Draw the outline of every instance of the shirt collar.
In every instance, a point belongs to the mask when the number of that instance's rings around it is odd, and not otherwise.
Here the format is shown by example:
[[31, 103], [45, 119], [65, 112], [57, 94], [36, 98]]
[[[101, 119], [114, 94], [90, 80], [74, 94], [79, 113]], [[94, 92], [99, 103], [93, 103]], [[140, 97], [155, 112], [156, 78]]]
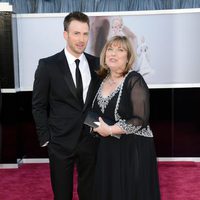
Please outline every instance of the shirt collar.
[[64, 52], [66, 57], [69, 65], [73, 64], [76, 59], [79, 59], [80, 61], [84, 59], [84, 54], [82, 53], [79, 58], [74, 57], [65, 47]]

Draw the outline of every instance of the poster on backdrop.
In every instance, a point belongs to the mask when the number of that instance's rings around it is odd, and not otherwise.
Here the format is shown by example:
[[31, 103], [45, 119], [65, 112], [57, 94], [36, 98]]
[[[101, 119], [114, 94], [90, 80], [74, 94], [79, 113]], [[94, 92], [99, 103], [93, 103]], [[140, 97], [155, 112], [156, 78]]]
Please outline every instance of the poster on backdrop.
[[[99, 56], [103, 46], [108, 39], [114, 35], [125, 35], [131, 40], [138, 59], [132, 68], [142, 74], [147, 82], [150, 88], [181, 87], [200, 87], [200, 58], [199, 54], [200, 50], [200, 25], [199, 21], [200, 17], [200, 9], [188, 9], [190, 10], [153, 11], [135, 12], [87, 13], [90, 18], [91, 28], [89, 41], [86, 52]], [[17, 16], [18, 26], [18, 39], [20, 90], [32, 90], [34, 75], [39, 59], [45, 57], [52, 55], [57, 52], [62, 50], [65, 46], [65, 42], [63, 36], [63, 20], [66, 14], [63, 13], [59, 14], [29, 14]]]

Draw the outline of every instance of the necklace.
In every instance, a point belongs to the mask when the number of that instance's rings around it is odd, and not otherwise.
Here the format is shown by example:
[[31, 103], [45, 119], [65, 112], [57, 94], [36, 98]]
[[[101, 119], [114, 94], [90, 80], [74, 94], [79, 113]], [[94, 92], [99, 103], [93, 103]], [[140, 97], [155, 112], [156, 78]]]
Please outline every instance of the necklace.
[[117, 82], [116, 81], [111, 79], [110, 77], [108, 80], [109, 85], [115, 85]]

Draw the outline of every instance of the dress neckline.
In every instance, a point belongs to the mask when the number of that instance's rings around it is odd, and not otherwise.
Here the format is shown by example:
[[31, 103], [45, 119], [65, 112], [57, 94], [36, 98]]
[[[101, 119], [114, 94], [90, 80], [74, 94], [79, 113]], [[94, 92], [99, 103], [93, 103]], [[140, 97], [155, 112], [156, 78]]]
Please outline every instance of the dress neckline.
[[123, 77], [123, 78], [118, 86], [111, 92], [109, 92], [111, 93], [107, 95], [103, 95], [103, 94], [102, 90], [103, 92], [103, 87], [105, 83], [108, 78], [108, 76], [106, 76], [102, 82], [101, 84], [99, 93], [103, 99], [107, 99], [108, 98], [109, 99], [112, 95], [112, 97], [119, 91], [119, 87], [120, 89], [122, 84], [124, 81], [125, 77]]
[[103, 83], [101, 86], [99, 93], [103, 99], [109, 99], [113, 97], [119, 90], [121, 86], [122, 83], [121, 83], [108, 95], [103, 95], [102, 91], [103, 87]]

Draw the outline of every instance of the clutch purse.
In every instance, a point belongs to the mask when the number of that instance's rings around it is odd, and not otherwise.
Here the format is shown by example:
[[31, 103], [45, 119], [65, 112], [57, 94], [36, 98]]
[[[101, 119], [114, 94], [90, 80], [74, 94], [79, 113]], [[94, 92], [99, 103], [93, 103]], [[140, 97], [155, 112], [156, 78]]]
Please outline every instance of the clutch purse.
[[99, 116], [97, 113], [90, 111], [87, 113], [87, 115], [84, 121], [84, 124], [89, 126], [93, 128], [94, 128], [98, 127], [99, 123], [99, 118], [98, 120]]
[[[85, 124], [93, 128], [95, 128], [99, 126], [99, 118], [100, 116], [96, 113], [92, 111], [89, 111], [87, 114], [86, 119], [85, 117], [84, 124]], [[102, 117], [103, 121], [109, 125], [111, 125], [115, 124], [115, 122], [109, 119], [105, 118]]]
[[[99, 121], [99, 117], [100, 117], [97, 113], [90, 111], [87, 114], [87, 115], [84, 121], [84, 124], [90, 126], [91, 128], [95, 128], [98, 127], [100, 122]], [[110, 125], [114, 125], [115, 123], [114, 121], [107, 118], [103, 118], [102, 116], [103, 121], [107, 124]], [[120, 135], [114, 134], [113, 133], [113, 137], [114, 137], [118, 139], [120, 139]], [[96, 133], [95, 136], [98, 136]]]

